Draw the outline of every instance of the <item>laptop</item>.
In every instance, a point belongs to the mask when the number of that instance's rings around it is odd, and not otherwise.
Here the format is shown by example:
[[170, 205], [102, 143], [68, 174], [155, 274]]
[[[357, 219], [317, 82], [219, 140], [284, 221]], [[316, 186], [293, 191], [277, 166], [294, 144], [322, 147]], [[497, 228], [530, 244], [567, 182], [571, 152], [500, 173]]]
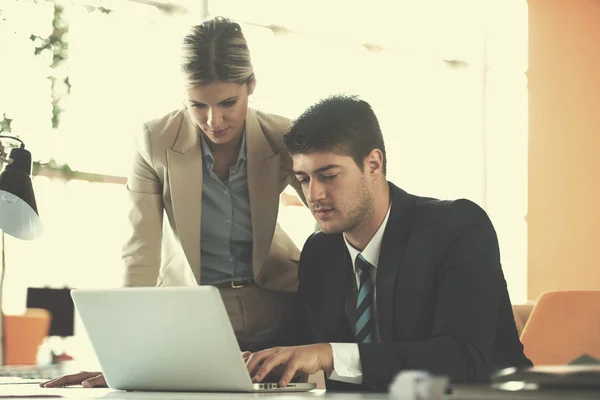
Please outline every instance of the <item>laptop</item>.
[[109, 387], [122, 390], [163, 391], [259, 392], [308, 391], [317, 387], [312, 383], [291, 383], [283, 389], [276, 383], [253, 383], [248, 372], [227, 313], [218, 289], [212, 286], [191, 287], [145, 287], [93, 290], [73, 289], [71, 293], [76, 309], [82, 320]]

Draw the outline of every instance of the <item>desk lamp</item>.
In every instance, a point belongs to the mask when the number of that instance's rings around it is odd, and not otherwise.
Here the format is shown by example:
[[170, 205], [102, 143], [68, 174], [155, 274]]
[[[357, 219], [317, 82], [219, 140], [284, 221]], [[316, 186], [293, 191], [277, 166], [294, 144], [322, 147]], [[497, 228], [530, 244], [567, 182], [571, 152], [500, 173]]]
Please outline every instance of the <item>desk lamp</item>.
[[16, 137], [0, 135], [0, 138], [10, 139], [20, 142], [20, 147], [12, 149], [9, 157], [0, 145], [0, 168], [5, 165], [4, 170], [0, 175], [0, 230], [2, 230], [2, 269], [0, 273], [0, 365], [4, 365], [4, 332], [2, 308], [2, 290], [5, 272], [4, 233], [25, 240], [31, 240], [40, 236], [42, 232], [42, 226], [37, 209], [31, 178], [32, 161], [31, 154], [25, 147], [23, 142]]

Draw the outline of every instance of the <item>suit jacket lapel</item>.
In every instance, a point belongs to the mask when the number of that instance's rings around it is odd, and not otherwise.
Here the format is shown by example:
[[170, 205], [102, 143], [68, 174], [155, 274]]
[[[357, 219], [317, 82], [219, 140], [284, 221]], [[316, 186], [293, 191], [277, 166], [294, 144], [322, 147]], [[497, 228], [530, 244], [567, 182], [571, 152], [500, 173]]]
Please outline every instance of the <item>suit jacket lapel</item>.
[[200, 262], [201, 252], [200, 248], [201, 226], [201, 208], [203, 163], [199, 132], [191, 120], [185, 113], [178, 137], [172, 149], [167, 149], [167, 162], [169, 173], [169, 183], [174, 216], [179, 238], [190, 267], [196, 279], [196, 283], [200, 283]]
[[323, 329], [321, 341], [343, 341], [352, 337], [347, 337], [350, 327], [345, 322], [346, 295], [348, 291], [348, 280], [353, 278], [351, 261], [345, 243], [341, 234], [335, 234], [337, 240], [333, 241], [331, 251], [328, 252], [329, 256], [320, 263], [323, 271], [322, 294], [321, 292], [322, 304], [321, 325]]
[[392, 199], [392, 206], [382, 242], [380, 256], [378, 262], [376, 282], [376, 290], [378, 313], [378, 325], [382, 342], [392, 342], [394, 312], [394, 295], [396, 287], [396, 279], [402, 258], [405, 252], [410, 232], [411, 219], [414, 202], [413, 198], [401, 189], [390, 183], [390, 192]]
[[267, 140], [254, 110], [249, 109], [246, 121], [247, 170], [250, 204], [252, 219], [253, 253], [252, 260], [255, 276], [258, 276], [268, 253], [275, 229], [279, 204], [280, 155], [275, 153]]

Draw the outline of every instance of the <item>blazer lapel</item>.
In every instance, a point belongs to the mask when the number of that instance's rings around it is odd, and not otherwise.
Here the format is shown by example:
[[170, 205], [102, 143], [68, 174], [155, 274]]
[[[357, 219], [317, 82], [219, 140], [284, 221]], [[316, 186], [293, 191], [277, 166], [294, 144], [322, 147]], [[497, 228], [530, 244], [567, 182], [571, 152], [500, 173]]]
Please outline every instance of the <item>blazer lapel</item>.
[[376, 289], [379, 331], [382, 342], [392, 342], [394, 312], [394, 296], [396, 285], [396, 279], [402, 258], [405, 252], [409, 236], [412, 211], [414, 204], [413, 198], [401, 189], [390, 183], [390, 192], [392, 200], [392, 206], [382, 242], [381, 250], [377, 270]]
[[280, 155], [274, 152], [266, 138], [253, 109], [249, 109], [246, 121], [247, 170], [250, 204], [252, 220], [253, 251], [252, 262], [255, 276], [259, 275], [271, 245], [277, 219], [279, 203]]
[[322, 336], [321, 341], [344, 341], [352, 338], [348, 336], [350, 326], [346, 324], [340, 325], [346, 320], [345, 305], [348, 284], [348, 280], [353, 278], [351, 262], [346, 246], [341, 234], [336, 234], [338, 240], [332, 241], [332, 250], [327, 253], [331, 255], [320, 264], [323, 271], [322, 294], [321, 292], [322, 306], [321, 322], [322, 330]]
[[200, 266], [201, 252], [200, 248], [201, 226], [201, 209], [203, 165], [201, 144], [198, 130], [191, 120], [185, 114], [177, 140], [172, 149], [167, 149], [167, 161], [169, 173], [169, 184], [174, 216], [180, 242], [198, 285], [200, 281]]

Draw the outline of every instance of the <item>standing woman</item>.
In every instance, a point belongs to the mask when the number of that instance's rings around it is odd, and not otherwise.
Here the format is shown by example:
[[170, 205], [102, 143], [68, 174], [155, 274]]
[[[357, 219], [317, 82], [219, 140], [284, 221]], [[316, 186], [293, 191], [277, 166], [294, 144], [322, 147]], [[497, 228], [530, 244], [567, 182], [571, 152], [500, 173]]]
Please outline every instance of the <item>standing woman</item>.
[[[272, 338], [297, 288], [297, 268], [300, 252], [276, 221], [280, 194], [290, 183], [304, 199], [292, 172], [292, 162], [283, 143], [283, 136], [291, 125], [288, 119], [248, 108], [248, 98], [257, 86], [247, 44], [238, 23], [218, 16], [194, 27], [184, 40], [182, 68], [186, 85], [184, 107], [147, 123], [136, 141], [137, 150], [127, 185], [131, 206], [129, 216], [132, 232], [123, 248], [126, 286], [174, 286], [213, 285], [219, 288], [241, 349], [259, 349]], [[83, 383], [87, 386], [105, 385], [103, 375], [92, 372], [83, 372], [44, 383], [48, 387]]]
[[218, 16], [194, 27], [184, 39], [182, 69], [186, 86], [183, 108], [147, 123], [137, 141], [137, 152], [127, 186], [132, 205], [130, 216], [132, 233], [123, 250], [126, 286], [165, 286], [214, 285], [219, 287], [239, 342], [242, 348], [259, 346], [269, 340], [297, 287], [297, 266], [300, 251], [277, 223], [277, 217], [280, 193], [290, 184], [297, 184], [292, 171], [292, 162], [283, 144], [283, 136], [291, 126], [288, 119], [248, 108], [248, 99], [255, 89], [256, 81], [247, 44], [239, 24]]

